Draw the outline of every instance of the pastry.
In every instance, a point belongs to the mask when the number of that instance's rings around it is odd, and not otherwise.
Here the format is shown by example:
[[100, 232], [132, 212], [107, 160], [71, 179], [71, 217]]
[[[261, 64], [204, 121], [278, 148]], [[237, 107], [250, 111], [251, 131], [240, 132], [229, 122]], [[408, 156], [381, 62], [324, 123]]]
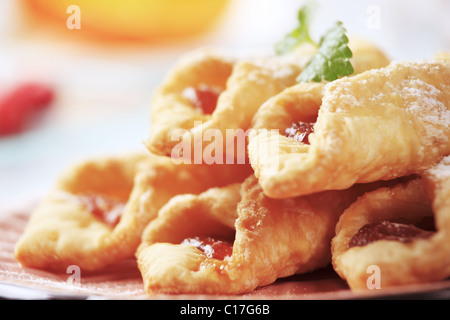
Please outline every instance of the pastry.
[[[183, 159], [187, 163], [199, 163], [211, 161], [223, 163], [237, 162], [245, 163], [247, 159], [245, 141], [253, 116], [262, 104], [271, 97], [296, 83], [296, 78], [317, 49], [310, 45], [302, 45], [291, 52], [281, 56], [259, 56], [255, 58], [233, 58], [231, 55], [210, 50], [199, 50], [187, 55], [176, 64], [156, 91], [151, 104], [151, 132], [146, 144], [151, 152]], [[354, 54], [352, 60], [356, 73], [385, 66], [390, 62], [385, 54], [369, 41], [355, 38], [350, 44]], [[206, 150], [209, 146], [214, 152]]]
[[149, 154], [90, 159], [70, 168], [58, 181], [55, 187], [33, 212], [26, 229], [16, 245], [15, 257], [23, 266], [62, 272], [70, 265], [77, 265], [83, 271], [96, 271], [122, 259], [133, 258], [144, 228], [156, 216], [157, 212], [172, 196], [182, 193], [199, 193], [211, 187], [242, 180], [249, 174], [250, 169], [243, 165], [218, 166], [208, 165], [176, 165], [170, 158]]
[[[213, 188], [198, 195], [181, 195], [174, 197], [159, 211], [158, 216], [147, 226], [136, 254], [138, 265], [142, 275], [146, 292], [151, 295], [158, 293], [218, 293], [225, 290], [220, 288], [228, 285], [213, 266], [209, 267], [202, 267], [208, 261], [222, 263], [227, 253], [231, 252], [231, 247], [234, 236], [234, 222], [237, 216], [236, 208], [240, 198], [240, 183], [217, 188]], [[187, 244], [195, 242], [208, 248], [210, 255], [208, 259], [205, 253], [193, 245]], [[216, 256], [216, 251], [220, 252], [220, 257]]]
[[[217, 145], [215, 158], [217, 162], [227, 160], [227, 149], [229, 162], [246, 162], [245, 145], [242, 153], [236, 154], [236, 139], [245, 141], [245, 132], [250, 126], [252, 117], [261, 104], [272, 96], [295, 83], [297, 77], [301, 70], [301, 64], [305, 64], [306, 57], [310, 57], [313, 49], [299, 49], [294, 54], [284, 57], [259, 57], [255, 59], [233, 59], [225, 55], [221, 55], [207, 51], [194, 52], [188, 55], [171, 70], [164, 81], [154, 94], [151, 106], [151, 112], [152, 122], [150, 136], [146, 143], [150, 151], [159, 154], [183, 158], [186, 162], [199, 163], [203, 162], [202, 153], [207, 146], [211, 144], [213, 138]], [[186, 148], [200, 148], [200, 157], [198, 162], [192, 153], [188, 154], [175, 148], [183, 142], [188, 144]], [[211, 132], [213, 137], [206, 137]], [[238, 134], [233, 130], [239, 130]]]
[[180, 195], [173, 198], [159, 211], [158, 216], [147, 227], [136, 255], [143, 279], [146, 292], [151, 296], [162, 293], [171, 294], [239, 294], [251, 292], [255, 288], [273, 283], [276, 279], [317, 269], [330, 263], [331, 257], [330, 244], [339, 215], [361, 194], [375, 187], [379, 184], [357, 185], [347, 190], [337, 191], [328, 191], [311, 195], [286, 199], [272, 199], [265, 196], [255, 177], [251, 175], [241, 184], [233, 184], [220, 188], [212, 188], [198, 195]]
[[121, 216], [126, 216], [129, 211], [126, 205], [134, 185], [134, 179], [140, 164], [145, 159], [145, 155], [132, 155], [98, 158], [82, 161], [74, 165], [60, 176], [55, 186], [33, 211], [25, 230], [15, 247], [15, 257], [24, 266], [60, 272], [64, 272], [69, 265], [78, 265], [84, 270], [92, 270], [107, 264], [121, 256], [123, 251], [128, 249], [125, 242], [114, 241], [114, 233], [120, 233], [124, 226]]
[[332, 259], [335, 270], [346, 281], [352, 290], [384, 289], [395, 286], [421, 284], [444, 279], [450, 277], [450, 157], [446, 157], [437, 165], [425, 171], [417, 179], [388, 188], [383, 188], [367, 193], [350, 206], [342, 215], [336, 227], [336, 235], [332, 241]]
[[249, 159], [266, 195], [276, 198], [290, 197], [333, 189], [345, 189], [356, 183], [364, 183], [380, 180], [387, 180], [416, 173], [438, 162], [441, 157], [450, 153], [450, 65], [444, 61], [393, 62], [386, 68], [369, 70], [358, 75], [345, 77], [326, 84], [301, 83], [287, 89], [267, 101], [258, 111], [253, 120], [253, 128], [249, 135]]
[[350, 59], [354, 70], [354, 74], [358, 74], [372, 69], [377, 69], [382, 68], [388, 66], [391, 61], [387, 54], [377, 46], [366, 38], [358, 37], [353, 36], [349, 38], [349, 42], [348, 45], [352, 52], [352, 58]]

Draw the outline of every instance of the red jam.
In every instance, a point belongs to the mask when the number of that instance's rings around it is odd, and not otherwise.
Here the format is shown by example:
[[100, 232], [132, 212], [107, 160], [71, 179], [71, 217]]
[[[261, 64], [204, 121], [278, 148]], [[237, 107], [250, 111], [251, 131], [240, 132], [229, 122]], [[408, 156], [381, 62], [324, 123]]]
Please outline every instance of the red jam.
[[352, 238], [349, 243], [349, 248], [359, 246], [364, 246], [370, 243], [380, 240], [384, 240], [397, 241], [405, 243], [409, 243], [415, 239], [430, 237], [434, 232], [421, 229], [409, 224], [396, 223], [388, 221], [382, 221], [364, 225]]
[[314, 124], [316, 123], [306, 122], [298, 122], [294, 123], [289, 127], [285, 130], [285, 136], [306, 144], [309, 144], [309, 135], [314, 132]]
[[187, 238], [181, 243], [191, 245], [203, 251], [207, 257], [219, 260], [223, 260], [227, 257], [231, 256], [232, 252], [232, 243], [225, 241], [221, 240], [217, 240], [211, 237], [204, 236], [200, 237]]
[[218, 89], [210, 86], [202, 85], [198, 87], [190, 87], [186, 88], [183, 92], [183, 96], [189, 100], [194, 106], [200, 110], [205, 114], [212, 114], [216, 108], [217, 104], [218, 98], [221, 92], [222, 91]]
[[121, 217], [124, 210], [125, 204], [119, 200], [109, 197], [101, 195], [90, 195], [81, 195], [77, 196], [79, 200], [85, 208], [89, 211], [98, 219], [111, 227], [115, 227], [119, 222]]

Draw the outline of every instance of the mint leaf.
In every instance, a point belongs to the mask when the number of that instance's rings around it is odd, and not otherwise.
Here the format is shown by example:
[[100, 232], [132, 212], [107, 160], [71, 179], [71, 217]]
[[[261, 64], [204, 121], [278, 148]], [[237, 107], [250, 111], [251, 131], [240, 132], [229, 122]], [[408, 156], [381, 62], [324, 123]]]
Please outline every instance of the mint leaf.
[[321, 39], [319, 43], [319, 48], [317, 53], [308, 63], [302, 73], [298, 76], [297, 81], [300, 82], [321, 82], [322, 80], [333, 81], [341, 77], [352, 74], [354, 70], [350, 60], [352, 53], [347, 44], [349, 40], [346, 35], [346, 30], [343, 26], [342, 22], [337, 21], [325, 34]]
[[299, 10], [297, 15], [298, 25], [294, 30], [289, 33], [279, 42], [275, 46], [275, 52], [280, 55], [287, 53], [291, 51], [296, 47], [304, 43], [310, 43], [316, 45], [314, 41], [310, 38], [309, 29], [312, 15], [315, 8], [314, 2], [310, 1]]

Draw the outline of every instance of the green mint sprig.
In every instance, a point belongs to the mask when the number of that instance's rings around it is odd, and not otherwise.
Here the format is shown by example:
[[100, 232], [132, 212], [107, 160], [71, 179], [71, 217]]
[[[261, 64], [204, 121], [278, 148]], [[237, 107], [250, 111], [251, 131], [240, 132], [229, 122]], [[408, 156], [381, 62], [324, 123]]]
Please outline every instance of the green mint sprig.
[[307, 43], [311, 44], [318, 48], [317, 52], [307, 64], [305, 68], [297, 78], [297, 82], [310, 82], [333, 81], [341, 77], [349, 75], [353, 73], [354, 69], [350, 61], [352, 53], [348, 45], [349, 41], [346, 35], [346, 30], [343, 26], [342, 22], [338, 21], [322, 36], [318, 45], [311, 38], [309, 30], [312, 17], [315, 6], [315, 2], [309, 2], [299, 10], [297, 18], [299, 24], [293, 31], [289, 33], [279, 42], [275, 46], [275, 50], [278, 55], [283, 55], [293, 50], [300, 45]]
[[297, 78], [297, 82], [321, 82], [322, 80], [329, 81], [333, 81], [341, 77], [349, 75], [353, 73], [354, 69], [350, 61], [352, 57], [352, 52], [348, 46], [348, 38], [346, 35], [346, 30], [343, 26], [342, 22], [337, 21], [325, 34], [320, 41], [318, 51], [308, 63], [303, 71]]
[[315, 6], [313, 2], [309, 2], [301, 8], [298, 12], [297, 18], [298, 22], [298, 26], [292, 31], [285, 36], [282, 40], [275, 44], [275, 50], [278, 55], [282, 55], [287, 53], [291, 51], [296, 47], [304, 43], [309, 43], [315, 46], [318, 46], [312, 39], [309, 32], [309, 28], [313, 14], [315, 10]]

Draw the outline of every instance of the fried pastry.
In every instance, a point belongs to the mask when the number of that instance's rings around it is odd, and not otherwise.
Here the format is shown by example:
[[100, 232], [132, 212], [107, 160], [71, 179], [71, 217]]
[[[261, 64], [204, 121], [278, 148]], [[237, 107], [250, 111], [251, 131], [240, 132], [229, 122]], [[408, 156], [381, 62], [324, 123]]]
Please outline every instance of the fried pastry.
[[[302, 45], [291, 52], [281, 56], [260, 56], [253, 59], [234, 58], [229, 54], [200, 50], [186, 56], [171, 70], [162, 84], [155, 92], [151, 105], [151, 132], [146, 144], [151, 152], [183, 159], [186, 162], [201, 163], [203, 156], [205, 161], [238, 161], [246, 162], [245, 145], [242, 149], [239, 144], [246, 140], [246, 130], [251, 127], [251, 120], [258, 109], [266, 100], [285, 89], [295, 84], [297, 77], [312, 56], [316, 53], [317, 49], [310, 45]], [[387, 56], [371, 42], [361, 39], [352, 39], [350, 46], [353, 52], [352, 63], [356, 72], [361, 72], [369, 69], [383, 67], [389, 63]], [[216, 143], [210, 148], [214, 150], [213, 160], [208, 159], [209, 154], [204, 152], [212, 140]], [[193, 150], [200, 150], [200, 156], [193, 155]]]
[[253, 120], [253, 128], [249, 135], [249, 159], [266, 195], [276, 198], [290, 197], [333, 189], [345, 189], [356, 183], [366, 183], [378, 180], [387, 180], [416, 173], [438, 162], [440, 158], [450, 153], [450, 65], [443, 61], [427, 61], [409, 62], [392, 62], [388, 67], [370, 70], [354, 76], [342, 78], [326, 84], [301, 83], [287, 89], [267, 101], [258, 111]]
[[364, 195], [349, 207], [342, 215], [336, 227], [336, 235], [332, 241], [332, 259], [335, 270], [349, 285], [351, 289], [360, 290], [389, 288], [395, 286], [425, 283], [444, 279], [450, 276], [450, 157], [446, 157], [436, 166], [427, 170], [417, 179], [391, 187], [379, 189]]
[[227, 81], [234, 67], [235, 59], [227, 54], [209, 50], [198, 50], [181, 58], [178, 62], [169, 72], [161, 84], [156, 90], [151, 101], [151, 132], [147, 144], [150, 151], [156, 154], [170, 155], [176, 143], [172, 137], [174, 129], [191, 129], [194, 121], [203, 122], [207, 121], [215, 108], [219, 94], [225, 89]]
[[272, 96], [295, 83], [297, 77], [301, 70], [301, 65], [306, 63], [306, 57], [310, 57], [312, 51], [308, 49], [298, 49], [296, 53], [285, 57], [259, 57], [253, 60], [245, 59], [233, 59], [208, 52], [196, 52], [187, 56], [171, 70], [162, 84], [155, 92], [151, 105], [151, 118], [152, 122], [150, 136], [146, 143], [150, 151], [160, 154], [179, 157], [194, 163], [194, 155], [173, 150], [183, 141], [193, 150], [199, 147], [202, 152], [209, 144], [203, 141], [209, 140], [205, 136], [212, 130], [214, 139], [220, 140], [215, 151], [217, 159], [223, 160], [227, 155], [244, 163], [246, 158], [245, 151], [241, 154], [235, 152], [236, 147], [234, 139], [246, 137], [236, 137], [236, 133], [229, 130], [238, 130], [246, 131], [250, 126], [252, 117], [261, 104]]
[[348, 45], [352, 52], [352, 58], [350, 59], [354, 70], [354, 74], [358, 74], [372, 69], [376, 69], [385, 67], [389, 65], [391, 61], [384, 51], [382, 50], [372, 42], [365, 38], [359, 37], [350, 37]]
[[82, 271], [93, 271], [101, 269], [114, 262], [127, 258], [133, 258], [144, 228], [156, 216], [157, 212], [172, 196], [182, 193], [199, 193], [211, 187], [235, 181], [242, 181], [249, 173], [249, 168], [243, 165], [237, 166], [176, 165], [167, 157], [145, 154], [87, 160], [69, 169], [58, 181], [55, 187], [33, 212], [26, 229], [16, 245], [15, 257], [24, 266], [62, 272], [70, 265], [78, 265]]
[[[219, 293], [225, 289], [218, 289], [227, 285], [226, 281], [215, 268], [206, 266], [207, 261], [222, 263], [227, 253], [231, 251], [232, 240], [234, 236], [234, 222], [237, 216], [236, 208], [240, 198], [240, 184], [233, 184], [220, 188], [213, 188], [198, 195], [182, 195], [172, 198], [160, 211], [157, 218], [150, 223], [144, 232], [142, 242], [136, 253], [139, 268], [142, 274], [145, 290], [150, 295], [158, 293]], [[198, 243], [198, 248], [194, 245], [194, 241]]]
[[330, 263], [331, 257], [330, 244], [339, 215], [362, 193], [375, 188], [372, 184], [355, 186], [347, 190], [326, 192], [289, 199], [272, 199], [265, 196], [255, 177], [251, 175], [241, 184], [232, 184], [222, 188], [214, 188], [198, 195], [182, 195], [172, 198], [159, 212], [157, 218], [152, 221], [144, 232], [143, 240], [137, 252], [138, 265], [141, 271], [146, 292], [150, 295], [161, 293], [178, 294], [184, 293], [207, 294], [240, 294], [250, 292], [260, 286], [267, 285], [282, 277], [314, 270]]
[[120, 252], [125, 250], [119, 242], [117, 247], [111, 245], [113, 229], [116, 233], [123, 228], [122, 215], [126, 215], [126, 205], [134, 184], [134, 178], [138, 170], [139, 164], [145, 159], [144, 155], [127, 155], [114, 157], [90, 159], [79, 163], [73, 166], [58, 179], [56, 185], [34, 210], [24, 231], [15, 248], [15, 257], [23, 266], [64, 272], [69, 265], [77, 265], [84, 269], [91, 270], [104, 265], [120, 256]]

